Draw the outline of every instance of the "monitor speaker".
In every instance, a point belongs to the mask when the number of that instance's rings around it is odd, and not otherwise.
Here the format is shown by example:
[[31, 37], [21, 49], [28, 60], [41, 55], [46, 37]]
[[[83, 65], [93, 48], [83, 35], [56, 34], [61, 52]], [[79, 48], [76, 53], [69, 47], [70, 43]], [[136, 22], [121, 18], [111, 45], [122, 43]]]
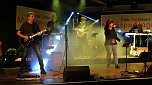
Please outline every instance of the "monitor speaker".
[[152, 52], [141, 52], [139, 56], [139, 57], [142, 61], [146, 62], [152, 59]]
[[149, 77], [152, 77], [152, 65], [148, 67], [146, 75]]
[[67, 82], [73, 82], [82, 81], [86, 81], [90, 79], [90, 71], [89, 66], [68, 66], [64, 68], [63, 77], [64, 81]]

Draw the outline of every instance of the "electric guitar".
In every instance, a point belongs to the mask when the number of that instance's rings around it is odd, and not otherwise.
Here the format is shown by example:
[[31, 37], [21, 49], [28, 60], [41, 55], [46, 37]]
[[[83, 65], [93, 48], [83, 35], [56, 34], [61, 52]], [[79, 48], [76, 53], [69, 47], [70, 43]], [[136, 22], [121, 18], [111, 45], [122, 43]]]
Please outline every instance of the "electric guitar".
[[28, 46], [30, 43], [34, 41], [34, 37], [35, 37], [42, 34], [43, 33], [47, 31], [46, 29], [45, 29], [41, 31], [36, 33], [37, 34], [28, 34], [28, 38], [30, 39], [26, 40], [25, 39], [20, 37], [19, 40], [19, 41], [21, 45], [21, 46], [25, 47], [23, 46]]
[[86, 27], [84, 26], [80, 29], [74, 29], [76, 32], [77, 36], [82, 37], [86, 34], [87, 34], [86, 30], [90, 28], [92, 26], [100, 20], [97, 20], [91, 24], [90, 25]]

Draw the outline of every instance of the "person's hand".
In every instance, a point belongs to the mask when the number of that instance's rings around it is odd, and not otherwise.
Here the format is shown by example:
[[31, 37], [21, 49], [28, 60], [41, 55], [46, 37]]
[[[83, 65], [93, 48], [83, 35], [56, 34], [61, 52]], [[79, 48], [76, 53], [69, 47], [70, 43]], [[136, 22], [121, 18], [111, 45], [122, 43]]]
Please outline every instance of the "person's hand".
[[28, 36], [24, 36], [24, 39], [27, 40], [30, 38]]

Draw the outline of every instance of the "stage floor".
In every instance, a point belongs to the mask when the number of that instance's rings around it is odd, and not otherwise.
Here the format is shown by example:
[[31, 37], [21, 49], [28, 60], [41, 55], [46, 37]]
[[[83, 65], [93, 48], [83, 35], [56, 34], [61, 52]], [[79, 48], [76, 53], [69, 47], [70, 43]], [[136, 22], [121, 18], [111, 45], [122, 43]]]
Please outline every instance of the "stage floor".
[[[89, 66], [90, 70], [90, 74], [95, 76], [96, 78], [98, 75], [98, 81], [107, 80], [112, 80], [123, 79], [140, 78], [146, 78], [148, 77], [142, 74], [138, 74], [144, 72], [144, 63], [120, 63], [120, 68], [115, 68], [114, 65], [110, 65], [112, 66], [109, 68], [106, 67], [106, 64], [99, 64], [91, 65]], [[62, 68], [59, 70], [49, 70], [48, 69], [47, 74], [36, 74], [28, 73], [31, 75], [36, 75], [35, 77], [27, 78], [17, 78], [17, 76], [19, 72], [19, 67], [13, 67], [11, 68], [1, 68], [0, 71], [0, 83], [1, 85], [6, 84], [4, 85], [11, 84], [49, 84], [66, 83], [63, 80], [63, 68]], [[147, 62], [147, 67], [151, 66], [152, 63], [151, 62]], [[127, 68], [126, 66], [127, 64]]]

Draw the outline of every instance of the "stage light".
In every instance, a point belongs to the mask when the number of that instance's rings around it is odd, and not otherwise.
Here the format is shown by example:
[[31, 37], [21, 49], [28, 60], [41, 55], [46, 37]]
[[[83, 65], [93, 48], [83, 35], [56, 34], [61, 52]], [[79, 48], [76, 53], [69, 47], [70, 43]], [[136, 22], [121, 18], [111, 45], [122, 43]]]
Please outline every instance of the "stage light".
[[116, 31], [119, 33], [122, 33], [122, 31], [120, 30]]
[[52, 8], [51, 6], [52, 10], [57, 10], [55, 11], [59, 13], [60, 11], [60, 1], [58, 0], [53, 0], [52, 3]]
[[87, 16], [80, 13], [77, 13], [77, 14], [82, 16], [88, 19], [94, 21], [98, 21], [96, 22], [100, 21]]
[[130, 36], [126, 35], [125, 32], [121, 31], [123, 30], [118, 29], [116, 32], [122, 37], [125, 42], [130, 42], [131, 40]]
[[79, 11], [83, 11], [83, 10], [86, 6], [86, 0], [80, 0], [79, 7], [78, 6]]

